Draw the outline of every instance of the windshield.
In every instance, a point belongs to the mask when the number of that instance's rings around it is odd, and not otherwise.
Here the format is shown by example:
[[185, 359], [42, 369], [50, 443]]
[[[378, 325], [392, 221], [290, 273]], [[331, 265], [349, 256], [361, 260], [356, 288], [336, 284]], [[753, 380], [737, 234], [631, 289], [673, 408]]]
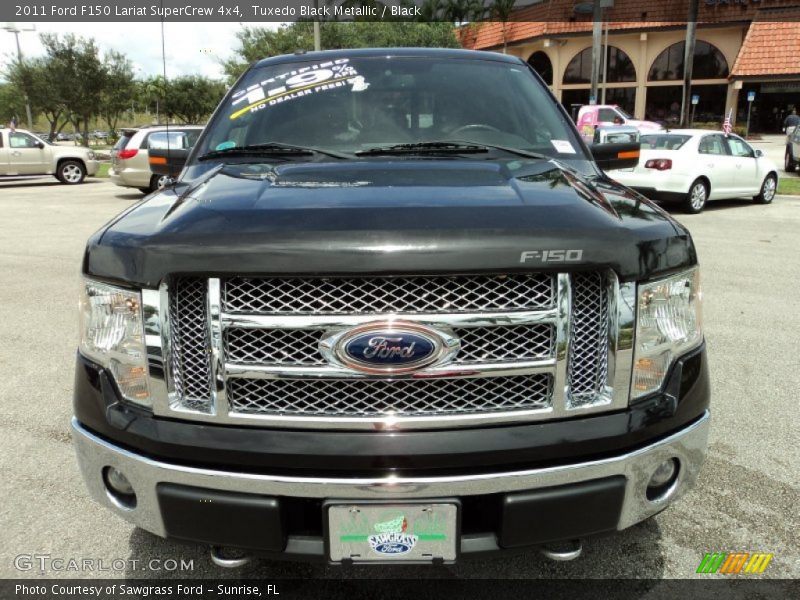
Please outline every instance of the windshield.
[[622, 108], [619, 106], [615, 106], [616, 110], [626, 119], [633, 119], [633, 117], [629, 114]]
[[[489, 144], [537, 153], [556, 158], [587, 160], [568, 123], [547, 93], [524, 65], [493, 61], [422, 57], [356, 57], [318, 62], [293, 62], [253, 69], [233, 89], [209, 125], [195, 155], [260, 144], [279, 143], [350, 154], [402, 144], [449, 141]], [[229, 160], [217, 152], [214, 156], [217, 160]]]
[[640, 147], [643, 149], [653, 149], [676, 150], [682, 147], [692, 137], [689, 135], [667, 134], [649, 134], [640, 136]]

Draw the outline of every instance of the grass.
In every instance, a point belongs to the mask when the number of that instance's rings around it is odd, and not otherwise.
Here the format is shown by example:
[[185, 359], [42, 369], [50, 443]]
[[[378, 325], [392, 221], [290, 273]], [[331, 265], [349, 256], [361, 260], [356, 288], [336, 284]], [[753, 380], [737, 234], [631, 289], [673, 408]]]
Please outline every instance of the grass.
[[108, 178], [108, 172], [111, 167], [111, 163], [107, 162], [100, 163], [99, 171], [93, 176], [100, 178]]
[[784, 176], [780, 178], [777, 193], [785, 195], [800, 195], [800, 177]]

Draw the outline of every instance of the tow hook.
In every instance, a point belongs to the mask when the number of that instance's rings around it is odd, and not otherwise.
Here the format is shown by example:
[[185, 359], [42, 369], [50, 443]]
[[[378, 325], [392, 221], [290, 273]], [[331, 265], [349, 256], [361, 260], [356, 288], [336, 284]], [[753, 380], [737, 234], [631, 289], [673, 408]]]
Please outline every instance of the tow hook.
[[541, 554], [550, 559], [556, 561], [569, 561], [577, 559], [582, 553], [583, 547], [582, 540], [571, 540], [567, 542], [541, 547], [539, 550]]
[[210, 554], [212, 562], [216, 565], [223, 568], [238, 568], [247, 565], [252, 559], [251, 557], [246, 555], [235, 558], [228, 558], [223, 555], [223, 548], [216, 546], [210, 546]]

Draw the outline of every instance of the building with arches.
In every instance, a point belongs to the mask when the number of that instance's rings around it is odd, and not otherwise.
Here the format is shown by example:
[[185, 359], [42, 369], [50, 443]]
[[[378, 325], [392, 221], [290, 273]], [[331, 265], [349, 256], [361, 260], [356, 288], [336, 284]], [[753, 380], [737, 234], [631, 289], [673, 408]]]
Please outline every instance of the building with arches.
[[[744, 125], [748, 109], [748, 92], [755, 92], [751, 116], [751, 131], [779, 132], [786, 114], [796, 107], [800, 113], [800, 0], [700, 0], [691, 90], [698, 103], [691, 107], [694, 122], [721, 122], [732, 108], [734, 121]], [[603, 61], [597, 103], [617, 104], [636, 118], [671, 123], [679, 122], [683, 87], [687, 0], [669, 3], [635, 0], [615, 0], [613, 7], [605, 9]], [[468, 25], [459, 30], [462, 44], [468, 48], [502, 51], [505, 42], [506, 52], [522, 57], [539, 73], [568, 111], [579, 105], [589, 103], [592, 53], [591, 15], [575, 13], [576, 0], [545, 0], [517, 10], [508, 23], [493, 22]]]

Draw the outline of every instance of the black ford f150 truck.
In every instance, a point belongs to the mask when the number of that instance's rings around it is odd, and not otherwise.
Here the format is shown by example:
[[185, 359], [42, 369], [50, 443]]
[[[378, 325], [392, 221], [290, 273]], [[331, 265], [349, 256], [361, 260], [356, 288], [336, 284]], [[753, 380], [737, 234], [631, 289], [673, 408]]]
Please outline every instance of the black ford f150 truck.
[[73, 435], [83, 476], [93, 497], [133, 524], [156, 534], [210, 545], [216, 563], [230, 565], [231, 552], [340, 562], [436, 562], [536, 546], [553, 558], [575, 558], [587, 536], [625, 529], [660, 512], [694, 483], [705, 456], [709, 423], [709, 382], [701, 323], [701, 293], [695, 249], [688, 231], [649, 201], [607, 178], [597, 164], [620, 167], [637, 161], [638, 145], [584, 145], [566, 113], [527, 63], [510, 56], [454, 50], [385, 49], [312, 53], [266, 59], [253, 65], [230, 90], [190, 154], [180, 178], [112, 220], [89, 239], [82, 268], [81, 329], [74, 397]]

